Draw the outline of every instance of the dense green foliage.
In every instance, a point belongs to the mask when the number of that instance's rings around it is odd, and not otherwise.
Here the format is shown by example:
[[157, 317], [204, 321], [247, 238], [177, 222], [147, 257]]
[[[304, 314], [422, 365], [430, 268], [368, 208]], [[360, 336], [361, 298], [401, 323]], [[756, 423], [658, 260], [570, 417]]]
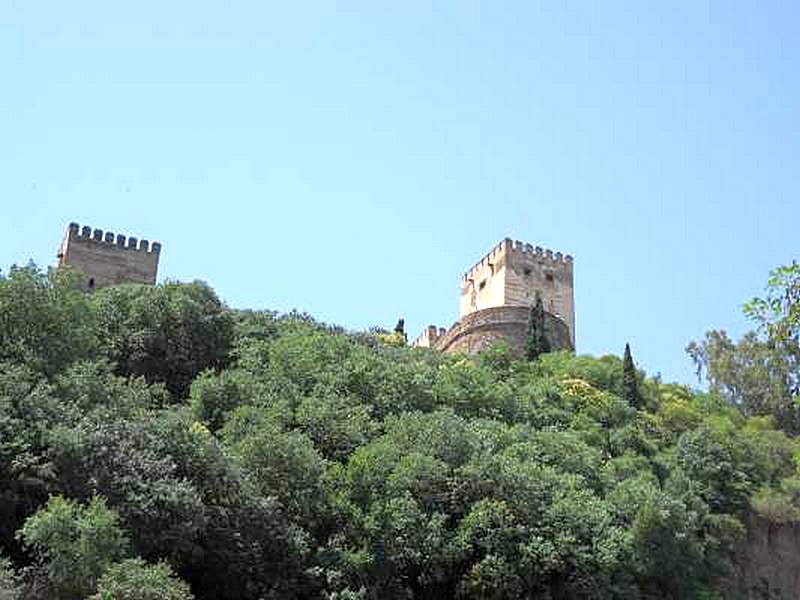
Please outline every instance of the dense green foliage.
[[19, 577], [12, 565], [10, 560], [0, 554], [0, 600], [18, 600], [20, 597], [21, 589]]
[[147, 565], [142, 559], [128, 559], [108, 568], [98, 584], [98, 593], [92, 596], [90, 600], [193, 600], [193, 596], [187, 584], [177, 579], [168, 564], [162, 563], [155, 565]]
[[60, 598], [83, 598], [94, 590], [99, 576], [112, 564], [127, 553], [128, 542], [118, 523], [118, 515], [107, 507], [105, 501], [95, 498], [85, 507], [59, 496], [52, 496], [46, 505], [29, 518], [19, 533], [19, 537], [37, 555], [47, 574], [48, 581], [52, 586], [49, 596]]
[[757, 330], [747, 333], [737, 342], [732, 341], [724, 330], [710, 330], [701, 342], [692, 342], [687, 349], [695, 362], [699, 376], [705, 376], [712, 391], [730, 404], [737, 405], [745, 415], [768, 415], [774, 417], [782, 429], [793, 434], [800, 434], [800, 405], [797, 400], [800, 395], [800, 265], [794, 263], [790, 266], [781, 267], [770, 272], [765, 298], [755, 298], [745, 305], [745, 312], [757, 324]]
[[785, 398], [769, 396], [757, 411], [724, 386], [705, 394], [634, 373], [639, 403], [629, 403], [622, 359], [543, 352], [534, 362], [516, 360], [501, 343], [475, 357], [451, 356], [399, 344], [379, 333], [351, 334], [301, 315], [229, 310], [203, 283], [128, 286], [82, 294], [66, 272], [47, 275], [26, 267], [0, 280], [0, 597], [151, 600], [305, 598], [347, 599], [422, 598], [687, 598], [709, 593], [728, 561], [751, 507], [782, 521], [797, 519], [800, 490], [795, 466], [798, 444], [782, 421]]
[[745, 305], [745, 313], [758, 324], [760, 329], [766, 333], [770, 339], [778, 341], [796, 341], [800, 335], [800, 265], [795, 260], [792, 264], [779, 267], [770, 272], [765, 297], [755, 297]]

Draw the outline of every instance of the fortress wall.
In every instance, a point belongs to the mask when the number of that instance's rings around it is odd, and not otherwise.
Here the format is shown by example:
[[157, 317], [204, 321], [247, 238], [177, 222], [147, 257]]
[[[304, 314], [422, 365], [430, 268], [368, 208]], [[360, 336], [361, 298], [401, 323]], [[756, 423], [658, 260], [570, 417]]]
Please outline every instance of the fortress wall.
[[423, 330], [423, 331], [411, 344], [412, 347], [433, 347], [438, 337], [438, 328], [434, 325], [430, 325]]
[[[513, 352], [519, 355], [523, 354], [526, 339], [529, 308], [517, 306], [500, 306], [477, 311], [463, 317], [435, 342], [435, 348], [448, 353], [476, 353], [501, 340], [507, 341]], [[545, 313], [545, 331], [553, 350], [573, 349], [569, 329], [563, 321], [553, 315]]]
[[505, 273], [505, 305], [530, 307], [535, 302], [537, 293], [541, 294], [545, 310], [562, 319], [569, 326], [571, 345], [575, 345], [575, 329], [573, 275], [573, 262], [572, 257], [515, 241], [513, 248], [507, 253]]
[[161, 245], [155, 242], [151, 245], [148, 241], [91, 228], [86, 225], [81, 229], [77, 223], [70, 224], [59, 253], [59, 265], [71, 267], [83, 275], [88, 288], [100, 288], [125, 283], [155, 284]]
[[505, 297], [505, 261], [507, 246], [506, 239], [494, 248], [478, 263], [467, 272], [462, 278], [460, 307], [459, 315], [462, 317], [477, 310], [503, 305]]

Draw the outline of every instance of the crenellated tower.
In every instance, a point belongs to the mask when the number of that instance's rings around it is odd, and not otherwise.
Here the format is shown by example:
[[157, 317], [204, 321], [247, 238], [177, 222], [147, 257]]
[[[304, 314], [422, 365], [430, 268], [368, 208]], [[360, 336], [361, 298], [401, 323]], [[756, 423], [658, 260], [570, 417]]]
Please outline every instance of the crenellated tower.
[[505, 238], [462, 276], [459, 320], [447, 330], [432, 325], [427, 327], [412, 344], [417, 347], [430, 347], [446, 352], [477, 352], [498, 341], [506, 341], [516, 353], [521, 353], [524, 347], [530, 306], [536, 302], [537, 296], [541, 296], [545, 310], [545, 332], [553, 350], [575, 349], [575, 319], [573, 273], [573, 257]]
[[59, 266], [67, 266], [82, 274], [87, 289], [94, 289], [127, 283], [155, 284], [156, 280], [161, 246], [158, 242], [150, 243], [146, 240], [108, 232], [86, 226], [82, 228], [76, 223], [70, 223], [58, 254]]
[[573, 279], [573, 257], [506, 238], [496, 246], [463, 276], [461, 284], [460, 318], [479, 310], [503, 306], [517, 306], [530, 307], [536, 300], [537, 294], [541, 295], [545, 310], [563, 321], [569, 329], [571, 344], [575, 345], [575, 321]]

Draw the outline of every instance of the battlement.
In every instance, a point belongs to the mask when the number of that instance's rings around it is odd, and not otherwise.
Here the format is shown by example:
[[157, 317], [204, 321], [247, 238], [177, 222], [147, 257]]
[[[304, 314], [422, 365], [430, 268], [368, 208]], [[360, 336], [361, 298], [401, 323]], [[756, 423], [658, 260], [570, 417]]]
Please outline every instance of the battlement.
[[93, 229], [88, 226], [80, 227], [79, 223], [71, 222], [68, 228], [68, 236], [71, 241], [80, 243], [83, 242], [96, 243], [115, 246], [120, 249], [159, 254], [161, 249], [161, 244], [158, 242], [151, 243], [145, 239], [139, 240], [135, 237], [127, 237], [124, 235], [98, 229]]
[[524, 255], [543, 263], [549, 263], [554, 267], [572, 264], [574, 259], [571, 255], [557, 252], [509, 238], [505, 238], [491, 250], [478, 262], [462, 276], [462, 281], [467, 281], [476, 277], [477, 273], [482, 271], [489, 266], [495, 266], [506, 256], [510, 254]]
[[434, 347], [437, 341], [440, 337], [444, 336], [447, 330], [444, 328], [433, 325], [428, 325], [423, 331], [412, 343], [412, 347]]
[[68, 227], [58, 255], [59, 265], [71, 267], [83, 275], [88, 289], [92, 289], [125, 283], [134, 283], [155, 284], [159, 258], [162, 248], [160, 243], [103, 230], [72, 222]]

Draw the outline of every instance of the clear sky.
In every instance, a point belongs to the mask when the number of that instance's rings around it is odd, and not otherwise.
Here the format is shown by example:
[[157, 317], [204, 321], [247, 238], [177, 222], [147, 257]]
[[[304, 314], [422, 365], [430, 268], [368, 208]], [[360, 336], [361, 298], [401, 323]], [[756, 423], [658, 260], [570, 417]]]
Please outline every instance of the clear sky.
[[506, 235], [575, 256], [578, 352], [619, 354], [629, 340], [639, 365], [672, 381], [696, 382], [683, 347], [712, 326], [742, 333], [741, 303], [763, 289], [768, 269], [797, 257], [800, 171], [800, 9], [796, 2], [334, 2], [70, 1], [0, 0], [0, 267], [28, 261], [50, 265], [69, 221], [163, 242], [160, 278], [207, 280], [232, 307], [299, 309], [351, 329], [390, 326], [403, 314], [412, 338], [429, 322], [447, 326], [457, 318], [459, 275]]

